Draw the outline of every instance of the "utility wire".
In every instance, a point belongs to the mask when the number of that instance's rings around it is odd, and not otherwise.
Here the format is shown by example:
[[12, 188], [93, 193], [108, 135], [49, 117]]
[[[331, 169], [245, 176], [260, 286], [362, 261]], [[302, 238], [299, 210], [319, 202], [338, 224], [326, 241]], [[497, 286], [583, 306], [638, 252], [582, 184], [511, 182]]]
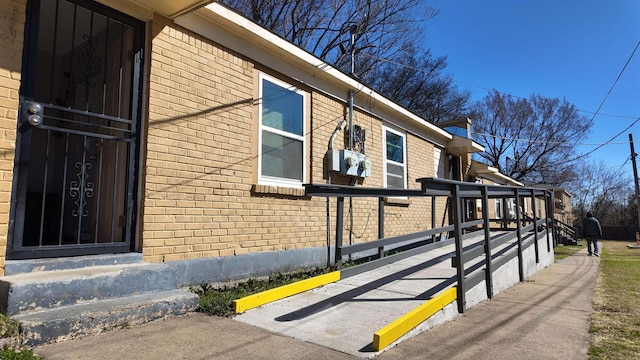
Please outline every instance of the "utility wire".
[[[636, 45], [636, 46], [627, 60], [624, 66], [618, 75], [616, 79], [610, 88], [607, 94], [594, 114], [590, 121], [590, 125], [592, 124], [599, 111], [602, 107], [618, 81], [621, 77], [632, 58], [640, 45], [640, 40]], [[578, 156], [573, 159], [567, 161], [563, 161], [563, 163], [572, 162], [585, 157], [593, 153], [604, 146], [610, 143], [623, 133], [636, 124], [640, 120], [639, 116], [632, 124], [628, 126], [606, 142], [600, 145], [588, 152]], [[558, 163], [553, 165], [559, 165]]]
[[[595, 148], [588, 152], [578, 156], [572, 159], [561, 162], [564, 163], [572, 162], [585, 157], [593, 153], [598, 150], [604, 146], [611, 144], [612, 141], [640, 121], [640, 117], [639, 116], [634, 122], [618, 133], [606, 142], [601, 144]], [[553, 164], [553, 166], [559, 165], [562, 163], [557, 163], [559, 164]]]
[[[593, 115], [590, 120], [589, 125], [593, 124], [595, 117], [599, 115], [599, 112], [629, 64], [635, 53], [640, 46], [640, 42], [639, 40], [634, 49], [628, 58], [625, 64], [619, 73], [603, 100], [598, 107], [596, 111], [592, 113]], [[575, 161], [590, 155], [604, 146], [612, 143], [612, 141], [640, 121], [640, 116], [632, 123], [613, 137], [604, 143], [600, 144], [595, 148], [590, 151], [562, 163], [566, 163]], [[399, 63], [388, 59], [373, 55], [364, 53], [360, 54], [375, 58], [381, 61], [387, 62], [395, 65], [411, 69], [417, 71], [422, 71], [424, 70], [414, 67]], [[528, 100], [524, 98], [506, 93], [499, 92], [497, 93], [508, 95], [516, 98]], [[475, 86], [490, 91], [489, 89], [460, 81], [454, 80], [471, 86]], [[575, 143], [574, 146], [579, 145]], [[558, 163], [553, 165], [559, 165]]]
[[629, 155], [625, 161], [619, 168], [616, 172], [613, 177], [616, 177], [620, 175], [624, 167], [631, 159], [631, 155]]
[[619, 80], [630, 62], [634, 55], [640, 45], [640, 41], [639, 40], [636, 46], [627, 60], [624, 66], [620, 72], [619, 73], [616, 79], [610, 88], [606, 95], [593, 115], [591, 119], [590, 124], [592, 123], [609, 96]]
[[[640, 44], [640, 40], [639, 42], [622, 70], [603, 101], [596, 112], [577, 109], [578, 112], [593, 114], [591, 122], [596, 115], [609, 117], [620, 118], [635, 119], [635, 116], [626, 115], [599, 114], [600, 109], [620, 77]], [[382, 57], [375, 55], [362, 52], [358, 54], [361, 56], [365, 56], [379, 60], [384, 62], [420, 72], [424, 72], [424, 69], [408, 65]], [[530, 101], [531, 99], [505, 92], [499, 91], [495, 89], [490, 89], [486, 87], [455, 79], [456, 78], [451, 78], [452, 81], [472, 87], [473, 87], [487, 91], [495, 91], [499, 94], [519, 99]]]
[[[507, 137], [483, 133], [471, 133], [474, 135], [510, 141], [514, 141], [527, 143], [551, 144], [555, 145], [570, 144], [565, 142], [557, 141], [533, 140], [520, 138]], [[616, 145], [629, 144], [629, 141], [625, 141], [623, 142], [618, 142], [596, 143], [581, 143], [571, 144], [573, 146], [589, 146], [612, 145]], [[634, 143], [639, 142], [640, 144], [640, 140], [634, 140]]]

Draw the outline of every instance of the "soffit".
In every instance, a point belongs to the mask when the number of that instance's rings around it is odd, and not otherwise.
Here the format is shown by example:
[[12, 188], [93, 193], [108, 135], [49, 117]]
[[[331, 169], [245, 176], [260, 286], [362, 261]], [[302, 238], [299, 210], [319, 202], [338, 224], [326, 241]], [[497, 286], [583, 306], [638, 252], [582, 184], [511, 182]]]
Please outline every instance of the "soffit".
[[480, 152], [484, 151], [484, 147], [476, 143], [470, 139], [457, 136], [454, 135], [452, 140], [451, 138], [446, 147], [448, 153], [459, 156], [471, 153]]
[[[407, 119], [420, 127], [427, 129], [429, 133], [447, 141], [453, 137], [450, 133], [420, 118], [359, 82], [311, 54], [263, 28], [220, 3], [214, 2], [175, 18], [175, 23], [230, 48], [244, 55], [255, 55], [256, 49], [262, 49], [270, 57], [275, 58], [280, 65], [273, 65], [266, 57], [260, 59], [262, 63], [275, 69], [279, 68], [287, 75], [282, 63], [297, 67], [313, 77], [321, 78], [345, 93], [336, 93], [332, 89], [332, 95], [345, 101], [347, 90], [354, 90], [357, 96], [366, 96], [369, 102], [382, 109], [386, 113], [393, 114], [397, 117]], [[240, 39], [250, 45], [249, 49], [245, 48]]]
[[214, 0], [133, 0], [133, 2], [137, 3], [159, 14], [172, 19], [211, 2]]

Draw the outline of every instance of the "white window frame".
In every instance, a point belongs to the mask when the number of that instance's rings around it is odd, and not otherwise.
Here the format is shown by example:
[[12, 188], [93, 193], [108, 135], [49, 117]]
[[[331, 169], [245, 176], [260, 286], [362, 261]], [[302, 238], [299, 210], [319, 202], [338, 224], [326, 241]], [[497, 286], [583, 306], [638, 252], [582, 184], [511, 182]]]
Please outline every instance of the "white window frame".
[[434, 177], [439, 178], [445, 179], [446, 178], [445, 169], [445, 163], [442, 149], [435, 147], [434, 148]]
[[[387, 180], [387, 164], [390, 163], [398, 166], [402, 166], [403, 170], [403, 178], [404, 182], [403, 187], [405, 190], [407, 187], [407, 148], [406, 133], [400, 132], [389, 127], [382, 125], [382, 143], [383, 147], [382, 151], [383, 157], [383, 173], [384, 187], [387, 188], [388, 187]], [[401, 137], [403, 142], [403, 157], [404, 163], [399, 163], [395, 161], [387, 159], [387, 132], [390, 132]]]
[[[260, 72], [259, 79], [258, 124], [259, 122], [258, 137], [258, 183], [262, 185], [270, 185], [286, 187], [302, 188], [302, 184], [306, 182], [308, 161], [307, 158], [307, 142], [306, 137], [308, 105], [307, 100], [308, 94], [296, 87], [266, 74]], [[263, 85], [265, 80], [294, 93], [301, 95], [303, 104], [302, 109], [302, 135], [293, 134], [288, 132], [263, 125], [263, 101]], [[263, 176], [262, 171], [262, 165], [263, 129], [271, 133], [282, 136], [302, 142], [302, 180], [291, 179], [268, 176]]]

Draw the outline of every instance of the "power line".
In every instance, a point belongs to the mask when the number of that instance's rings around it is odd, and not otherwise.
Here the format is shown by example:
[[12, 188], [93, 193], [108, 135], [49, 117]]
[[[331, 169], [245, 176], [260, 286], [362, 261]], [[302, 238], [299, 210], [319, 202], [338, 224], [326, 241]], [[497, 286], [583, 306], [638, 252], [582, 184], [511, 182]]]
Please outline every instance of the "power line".
[[[598, 107], [596, 111], [592, 113], [593, 115], [590, 120], [589, 125], [590, 127], [593, 122], [595, 117], [599, 115], [599, 112], [629, 64], [635, 53], [640, 46], [640, 42], [639, 40], [634, 49], [628, 58], [625, 64], [619, 73], [603, 100]], [[587, 152], [572, 159], [562, 162], [565, 163], [572, 162], [578, 160], [587, 156], [602, 148], [602, 147], [612, 143], [612, 141], [640, 121], [640, 117], [639, 117], [627, 127], [604, 143], [600, 144], [595, 148]], [[384, 58], [370, 54], [362, 53], [364, 55], [399, 66], [418, 71], [422, 71], [424, 70], [403, 64]], [[489, 89], [469, 83], [463, 82], [453, 79], [454, 81], [481, 88], [485, 90], [490, 91]], [[521, 99], [527, 100], [529, 99], [506, 93], [495, 91], [502, 94]], [[576, 142], [574, 146], [579, 145]], [[559, 165], [558, 163], [553, 165]]]
[[610, 88], [606, 95], [593, 115], [590, 121], [592, 124], [594, 120], [597, 115], [611, 93], [613, 89], [621, 77], [635, 53], [640, 45], [640, 41], [639, 40], [636, 46], [630, 55], [622, 69], [619, 73], [616, 79]]
[[[604, 146], [609, 144], [616, 138], [640, 121], [640, 117], [634, 121], [634, 122], [618, 133], [606, 142], [600, 145], [588, 152], [578, 156], [574, 158], [563, 162], [564, 163], [572, 162], [587, 156], [593, 153]], [[560, 165], [558, 164], [553, 164], [556, 165]]]
[[[619, 73], [616, 79], [610, 88], [607, 94], [594, 114], [589, 123], [592, 124], [599, 111], [602, 107], [618, 81], [621, 77], [625, 70], [627, 66], [633, 57], [640, 44], [639, 40], [636, 46], [630, 55], [622, 69]], [[593, 153], [604, 146], [611, 142], [634, 125], [640, 120], [640, 116], [630, 125], [623, 130], [618, 133], [606, 142], [598, 146], [592, 150], [573, 159], [564, 162], [572, 162], [587, 156]]]
[[614, 177], [616, 177], [620, 175], [624, 167], [629, 161], [631, 159], [631, 155], [629, 155], [625, 161], [619, 168], [614, 175]]
[[[473, 87], [487, 91], [494, 91], [499, 94], [519, 99], [530, 101], [531, 99], [509, 93], [487, 88], [483, 86], [451, 78], [452, 81], [472, 87]], [[420, 72], [424, 72], [424, 69], [408, 65], [376, 55], [365, 53], [361, 53], [358, 55], [362, 55], [395, 65]], [[593, 114], [591, 121], [592, 122], [596, 115], [610, 117], [618, 118], [635, 119], [635, 116], [627, 115], [599, 114], [599, 110], [604, 102], [604, 99], [596, 112], [577, 109], [578, 112]], [[610, 93], [625, 69], [627, 65], [633, 56], [636, 50], [635, 49], [621, 72], [609, 91]], [[639, 41], [638, 45], [640, 45]]]
[[[570, 143], [559, 141], [533, 140], [520, 138], [510, 137], [501, 136], [483, 133], [471, 133], [474, 135], [493, 138], [504, 140], [521, 142], [526, 143], [550, 144], [557, 145], [568, 144]], [[613, 142], [609, 141], [604, 143], [582, 143], [570, 144], [573, 146], [592, 146], [617, 145], [628, 144], [628, 141], [620, 142]], [[640, 140], [637, 140], [633, 142], [640, 142]]]

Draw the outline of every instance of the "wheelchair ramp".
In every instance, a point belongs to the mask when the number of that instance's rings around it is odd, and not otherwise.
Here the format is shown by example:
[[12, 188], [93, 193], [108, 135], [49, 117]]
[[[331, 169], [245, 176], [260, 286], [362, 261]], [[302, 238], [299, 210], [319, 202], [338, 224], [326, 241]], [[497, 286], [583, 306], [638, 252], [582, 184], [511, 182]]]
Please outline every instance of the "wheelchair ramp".
[[[249, 310], [235, 317], [235, 320], [260, 327], [270, 331], [361, 357], [371, 357], [377, 355], [372, 346], [373, 334], [380, 329], [424, 303], [445, 289], [455, 285], [456, 269], [450, 264], [455, 245], [450, 245], [404, 259], [336, 282]], [[458, 315], [456, 300], [400, 338], [399, 342]], [[518, 283], [517, 257], [511, 262], [494, 272], [494, 283]], [[484, 281], [466, 292], [466, 304], [475, 304], [487, 298]], [[465, 246], [482, 240], [481, 235], [464, 241]], [[547, 240], [543, 238], [538, 240], [542, 244]], [[482, 267], [475, 271], [484, 271]], [[503, 245], [509, 246], [514, 242]]]

